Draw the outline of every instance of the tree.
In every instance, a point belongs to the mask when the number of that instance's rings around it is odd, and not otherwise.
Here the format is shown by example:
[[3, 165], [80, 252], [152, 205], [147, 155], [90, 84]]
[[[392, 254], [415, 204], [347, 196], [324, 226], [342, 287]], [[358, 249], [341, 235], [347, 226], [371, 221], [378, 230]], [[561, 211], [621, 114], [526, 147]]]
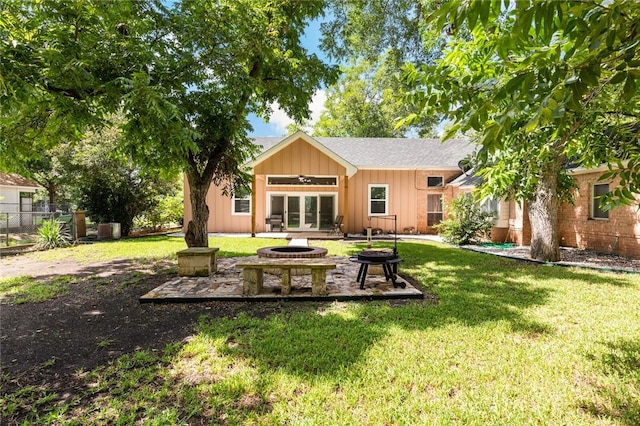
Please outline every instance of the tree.
[[83, 140], [73, 145], [66, 146], [64, 157], [58, 159], [65, 171], [72, 196], [79, 208], [86, 209], [91, 219], [97, 222], [117, 222], [121, 224], [121, 234], [127, 236], [132, 229], [135, 218], [152, 213], [160, 203], [161, 198], [170, 197], [178, 191], [176, 175], [166, 175], [159, 170], [143, 169], [136, 165], [128, 155], [119, 151], [122, 133], [118, 126], [112, 126], [97, 132], [89, 132]]
[[319, 136], [346, 137], [401, 137], [409, 133], [417, 133], [423, 136], [430, 134], [435, 123], [435, 117], [425, 117], [420, 121], [412, 122], [412, 126], [397, 126], [397, 120], [413, 112], [410, 105], [403, 100], [404, 89], [401, 74], [393, 63], [380, 58], [374, 63], [363, 59], [345, 68], [345, 72], [338, 82], [329, 88], [325, 108], [319, 120], [313, 127], [313, 134]]
[[[246, 116], [252, 112], [267, 118], [275, 101], [292, 117], [301, 120], [308, 116], [308, 105], [312, 95], [322, 84], [334, 82], [338, 72], [301, 47], [300, 36], [307, 22], [323, 13], [324, 1], [225, 0], [212, 3], [201, 1], [176, 2], [170, 8], [154, 1], [105, 3], [98, 1], [64, 1], [20, 5], [19, 1], [11, 2], [4, 9], [0, 27], [6, 37], [0, 53], [10, 58], [1, 70], [7, 88], [0, 91], [0, 130], [7, 129], [14, 137], [22, 126], [30, 130], [34, 128], [32, 120], [21, 119], [33, 112], [44, 124], [37, 129], [38, 141], [43, 141], [70, 116], [71, 129], [81, 133], [89, 126], [102, 126], [107, 114], [122, 109], [125, 119], [123, 145], [135, 159], [150, 168], [181, 168], [185, 172], [189, 185], [193, 219], [188, 225], [185, 239], [190, 247], [208, 245], [206, 195], [212, 182], [234, 188], [237, 179], [246, 184], [247, 174], [239, 168], [255, 150], [246, 136], [249, 125]], [[0, 153], [13, 152], [23, 157], [33, 156], [33, 151], [5, 136], [0, 136]]]
[[330, 2], [332, 19], [322, 24], [324, 49], [332, 56], [348, 63], [339, 82], [329, 88], [325, 111], [313, 130], [314, 135], [327, 136], [381, 137], [400, 137], [408, 134], [426, 136], [431, 134], [438, 117], [423, 116], [413, 121], [409, 125], [397, 126], [398, 119], [413, 113], [413, 106], [404, 100], [405, 87], [400, 70], [401, 65], [408, 61], [430, 61], [437, 52], [433, 45], [425, 44], [421, 38], [420, 25], [425, 6], [420, 2], [405, 0], [380, 1], [376, 0], [337, 0]]
[[[411, 100], [422, 109], [421, 115], [429, 115], [436, 111], [450, 120], [447, 138], [458, 132], [475, 131], [482, 146], [479, 158], [485, 180], [484, 194], [509, 195], [527, 201], [532, 231], [531, 256], [536, 259], [558, 261], [557, 210], [561, 199], [570, 197], [571, 182], [566, 173], [567, 163], [590, 166], [606, 163], [611, 168], [606, 178], [621, 177], [621, 186], [607, 197], [610, 205], [631, 201], [640, 184], [640, 157], [638, 153], [638, 134], [630, 130], [638, 128], [640, 113], [640, 37], [640, 3], [628, 0], [576, 2], [537, 0], [509, 2], [487, 2], [473, 0], [446, 2], [428, 18], [424, 36], [448, 34], [449, 42], [443, 56], [434, 65], [406, 66], [406, 78], [417, 89]], [[456, 37], [456, 31], [467, 30], [467, 37]]]
[[128, 45], [138, 43], [139, 37], [131, 36], [146, 32], [150, 20], [144, 17], [149, 5], [144, 2], [123, 1], [115, 3], [95, 1], [68, 1], [26, 2], [18, 0], [8, 0], [0, 3], [0, 107], [0, 168], [22, 171], [27, 162], [39, 160], [48, 150], [61, 142], [79, 140], [86, 128], [103, 126], [105, 117], [121, 108], [125, 78], [137, 70], [139, 65], [145, 63], [144, 49], [134, 49]]

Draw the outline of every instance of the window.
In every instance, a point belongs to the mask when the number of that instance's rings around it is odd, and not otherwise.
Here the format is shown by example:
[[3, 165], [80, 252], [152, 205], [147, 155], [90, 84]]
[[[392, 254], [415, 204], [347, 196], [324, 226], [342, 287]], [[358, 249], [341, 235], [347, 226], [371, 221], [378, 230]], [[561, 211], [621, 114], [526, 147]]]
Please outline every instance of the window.
[[232, 201], [232, 214], [237, 215], [246, 215], [251, 214], [251, 196], [249, 191], [244, 188], [240, 187], [236, 187], [233, 192]]
[[600, 198], [609, 192], [609, 184], [607, 183], [605, 184], [594, 184], [592, 188], [591, 218], [596, 219], [609, 219], [609, 211], [605, 210], [600, 207]]
[[368, 214], [371, 216], [378, 215], [388, 215], [388, 184], [371, 184], [368, 186], [369, 190], [369, 210]]
[[444, 178], [441, 176], [429, 176], [427, 179], [427, 187], [431, 188], [436, 187], [443, 187], [444, 185]]
[[498, 220], [499, 216], [499, 204], [500, 204], [498, 199], [488, 199], [490, 198], [483, 200], [481, 204], [481, 209], [484, 211], [492, 214], [494, 219], [494, 224], [496, 224]]
[[297, 176], [267, 176], [267, 185], [284, 185], [307, 186], [337, 186], [337, 177], [333, 176], [320, 177], [314, 176], [306, 176], [301, 175]]
[[427, 194], [427, 226], [431, 227], [440, 223], [443, 219], [443, 200], [442, 195], [438, 194]]

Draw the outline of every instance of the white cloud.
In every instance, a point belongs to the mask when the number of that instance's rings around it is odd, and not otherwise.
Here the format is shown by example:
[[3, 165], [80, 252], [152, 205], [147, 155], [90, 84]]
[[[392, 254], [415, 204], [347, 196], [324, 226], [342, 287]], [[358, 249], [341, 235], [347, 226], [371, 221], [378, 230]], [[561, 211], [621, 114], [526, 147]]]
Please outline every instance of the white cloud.
[[[269, 125], [281, 134], [287, 134], [287, 126], [294, 123], [294, 120], [289, 117], [283, 109], [282, 111], [277, 102], [272, 105], [273, 112], [270, 117]], [[317, 90], [312, 98], [310, 106], [311, 118], [305, 130], [309, 130], [319, 119], [321, 114], [324, 109], [324, 105], [327, 98], [326, 91], [324, 90]]]

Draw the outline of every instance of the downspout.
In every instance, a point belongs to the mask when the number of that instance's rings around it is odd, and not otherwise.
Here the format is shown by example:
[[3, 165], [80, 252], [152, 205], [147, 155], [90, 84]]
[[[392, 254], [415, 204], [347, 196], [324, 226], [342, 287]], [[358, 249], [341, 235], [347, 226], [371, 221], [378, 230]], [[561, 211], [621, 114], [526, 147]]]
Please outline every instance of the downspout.
[[256, 237], [256, 206], [257, 208], [256, 201], [256, 183], [255, 170], [252, 175], [252, 179], [251, 208], [251, 237]]

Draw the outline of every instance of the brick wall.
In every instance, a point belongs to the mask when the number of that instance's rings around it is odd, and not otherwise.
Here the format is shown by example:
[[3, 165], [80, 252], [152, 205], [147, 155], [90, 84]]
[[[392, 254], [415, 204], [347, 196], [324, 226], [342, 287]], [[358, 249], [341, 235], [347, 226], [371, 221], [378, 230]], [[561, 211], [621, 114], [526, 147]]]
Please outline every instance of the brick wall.
[[[637, 206], [629, 206], [619, 207], [609, 210], [609, 219], [591, 219], [592, 184], [603, 182], [598, 181], [601, 172], [573, 175], [578, 185], [574, 205], [564, 204], [559, 209], [558, 231], [561, 245], [604, 252], [610, 252], [634, 258], [640, 258], [640, 213]], [[616, 182], [611, 182], [609, 189], [615, 189]]]

